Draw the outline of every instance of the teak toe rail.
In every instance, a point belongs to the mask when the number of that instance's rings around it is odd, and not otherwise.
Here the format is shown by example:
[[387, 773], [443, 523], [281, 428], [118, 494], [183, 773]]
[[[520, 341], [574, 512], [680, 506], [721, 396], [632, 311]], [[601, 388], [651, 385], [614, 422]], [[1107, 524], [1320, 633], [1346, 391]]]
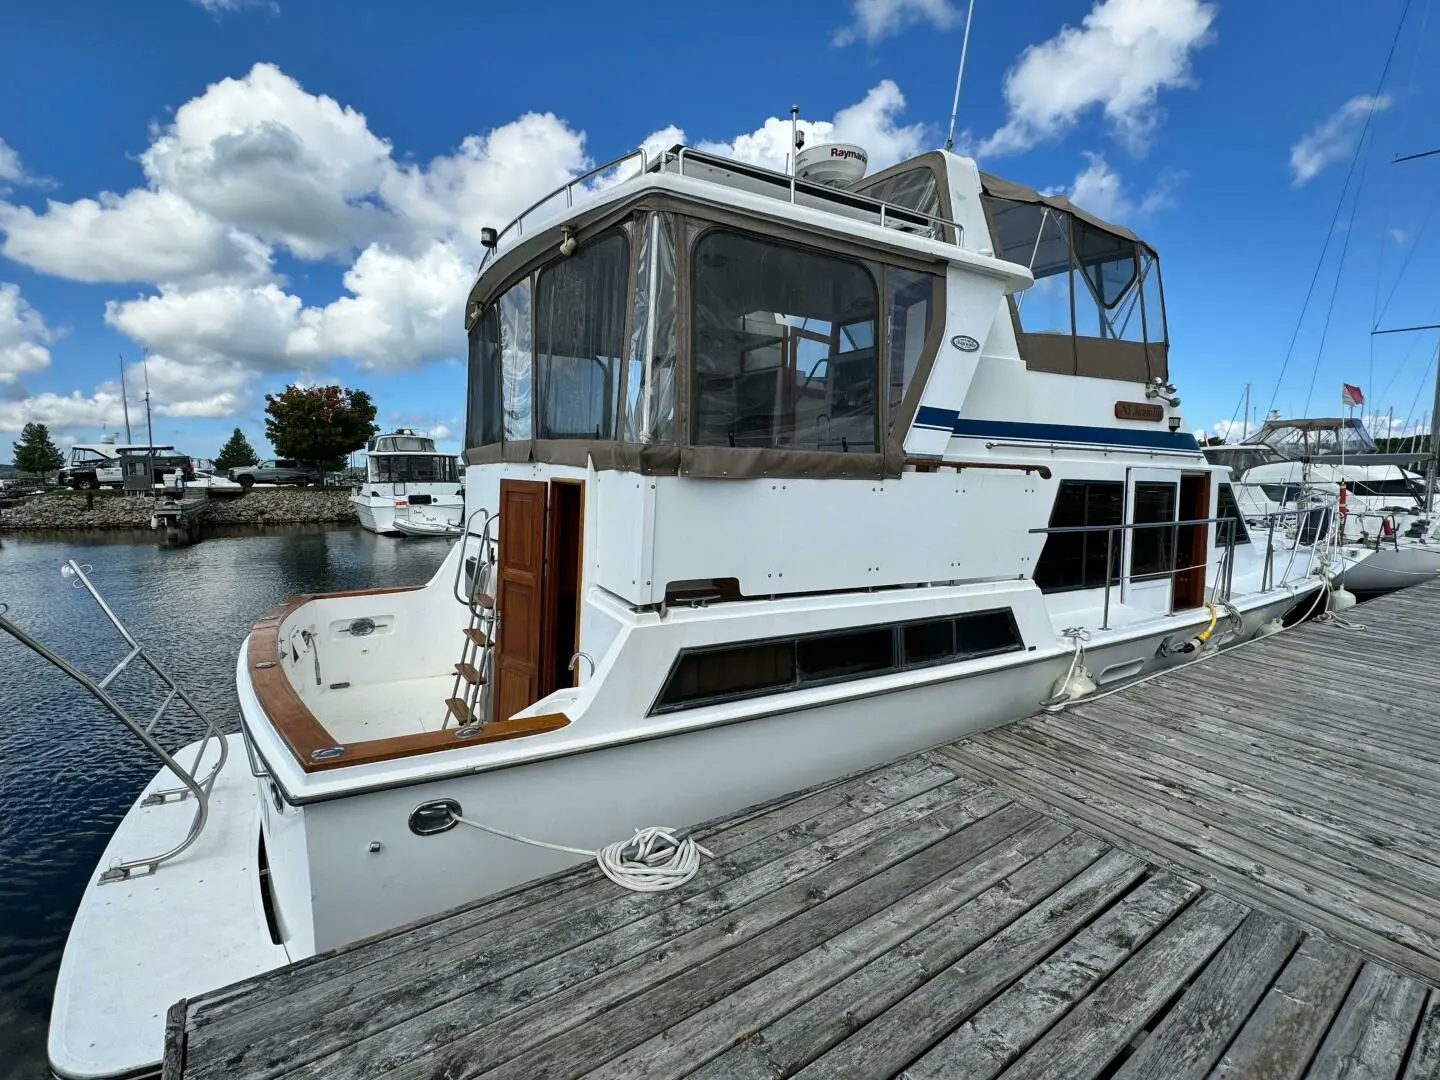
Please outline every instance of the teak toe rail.
[[279, 627], [289, 615], [311, 600], [415, 591], [417, 586], [405, 586], [313, 594], [299, 594], [269, 612], [252, 627], [247, 652], [247, 665], [255, 695], [268, 720], [306, 772], [367, 764], [452, 748], [506, 740], [558, 730], [571, 722], [562, 714], [547, 714], [488, 723], [473, 735], [461, 736], [459, 727], [348, 743], [337, 742], [295, 691], [280, 662]]

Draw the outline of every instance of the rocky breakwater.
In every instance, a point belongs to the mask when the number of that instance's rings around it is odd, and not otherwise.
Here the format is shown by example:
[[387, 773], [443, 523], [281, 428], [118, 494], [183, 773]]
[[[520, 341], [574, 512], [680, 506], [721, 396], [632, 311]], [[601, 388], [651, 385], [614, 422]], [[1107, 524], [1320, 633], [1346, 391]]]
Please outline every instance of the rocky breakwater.
[[[339, 488], [250, 489], [247, 493], [212, 497], [201, 516], [202, 523], [229, 527], [292, 524], [349, 524], [358, 521], [347, 489]], [[149, 529], [156, 502], [152, 498], [126, 496], [108, 492], [95, 493], [53, 492], [29, 498], [22, 505], [0, 510], [0, 530]]]

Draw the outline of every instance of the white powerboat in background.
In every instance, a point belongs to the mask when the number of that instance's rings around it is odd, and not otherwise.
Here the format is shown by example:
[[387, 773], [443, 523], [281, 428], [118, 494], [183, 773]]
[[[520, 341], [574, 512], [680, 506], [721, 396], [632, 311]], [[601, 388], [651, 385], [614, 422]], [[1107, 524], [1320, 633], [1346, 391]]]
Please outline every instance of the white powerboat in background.
[[[1207, 461], [1177, 410], [1157, 254], [1137, 236], [1055, 197], [981, 173], [969, 158], [933, 151], [865, 179], [863, 148], [819, 145], [799, 155], [794, 176], [678, 146], [655, 157], [641, 151], [573, 180], [501, 232], [484, 230], [489, 252], [466, 303], [470, 350], [465, 529], [427, 585], [295, 598], [255, 625], [237, 660], [242, 732], [169, 764], [191, 778], [189, 802], [139, 801], [119, 824], [66, 943], [50, 1030], [50, 1062], [63, 1076], [122, 1076], [159, 1061], [167, 1006], [246, 974], [300, 960], [568, 866], [644, 824], [692, 824], [1034, 713], [1041, 702], [1117, 686], [1321, 608], [1326, 535], [1301, 532], [1282, 558], [1245, 524], [1224, 467]], [[415, 463], [444, 471], [427, 439], [395, 432], [371, 446], [361, 510], [382, 530], [402, 495], [414, 521]]]
[[1312, 507], [1318, 504], [1335, 507], [1335, 577], [1357, 596], [1374, 596], [1433, 579], [1440, 570], [1440, 517], [1429, 510], [1426, 477], [1405, 467], [1418, 455], [1378, 454], [1376, 445], [1358, 417], [1283, 419], [1273, 416], [1240, 444], [1205, 447], [1207, 459], [1230, 467], [1237, 500], [1246, 517], [1257, 520], [1281, 510]]
[[461, 529], [464, 499], [456, 457], [436, 451], [434, 439], [404, 428], [371, 439], [367, 445], [365, 481], [351, 498], [363, 527], [375, 533], [426, 536], [456, 536]]

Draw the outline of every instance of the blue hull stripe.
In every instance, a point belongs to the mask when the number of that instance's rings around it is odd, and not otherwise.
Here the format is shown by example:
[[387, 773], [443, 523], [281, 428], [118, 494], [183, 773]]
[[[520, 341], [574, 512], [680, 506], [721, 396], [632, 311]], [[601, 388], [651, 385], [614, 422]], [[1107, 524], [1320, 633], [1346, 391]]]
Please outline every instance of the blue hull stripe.
[[1191, 433], [1122, 428], [963, 419], [951, 410], [923, 407], [918, 410], [915, 425], [922, 428], [941, 429], [948, 427], [957, 436], [1008, 441], [1030, 441], [1052, 443], [1074, 443], [1158, 449], [1199, 453], [1199, 445]]

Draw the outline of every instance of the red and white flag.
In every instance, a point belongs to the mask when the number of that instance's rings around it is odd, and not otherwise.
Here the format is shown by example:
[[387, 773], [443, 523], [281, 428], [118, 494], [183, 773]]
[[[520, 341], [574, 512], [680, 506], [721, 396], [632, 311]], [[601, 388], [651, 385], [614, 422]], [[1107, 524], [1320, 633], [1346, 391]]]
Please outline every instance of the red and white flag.
[[1360, 387], [1353, 385], [1342, 383], [1342, 387], [1341, 402], [1343, 406], [1352, 407], [1362, 406], [1364, 403], [1364, 396]]

